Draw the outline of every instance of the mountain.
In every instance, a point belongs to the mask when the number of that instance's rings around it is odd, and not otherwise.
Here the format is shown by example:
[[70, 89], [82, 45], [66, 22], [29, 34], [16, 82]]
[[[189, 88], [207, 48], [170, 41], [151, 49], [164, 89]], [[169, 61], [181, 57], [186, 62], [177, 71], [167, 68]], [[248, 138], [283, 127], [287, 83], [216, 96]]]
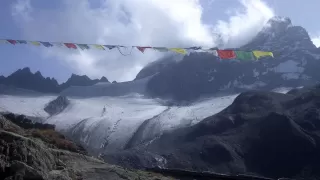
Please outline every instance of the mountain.
[[173, 99], [177, 101], [191, 101], [203, 96], [209, 96], [217, 93], [242, 92], [251, 89], [262, 89], [269, 90], [281, 86], [294, 87], [314, 84], [320, 80], [320, 74], [316, 71], [320, 64], [320, 51], [312, 42], [306, 30], [302, 27], [292, 25], [290, 18], [275, 17], [270, 20], [252, 41], [237, 49], [244, 50], [253, 50], [260, 49], [274, 52], [274, 58], [262, 58], [258, 61], [248, 62], [241, 62], [237, 60], [219, 60], [219, 58], [206, 53], [193, 53], [184, 57], [182, 61], [177, 62], [163, 68], [159, 68], [160, 62], [148, 66], [140, 72], [152, 72], [153, 76], [147, 85], [147, 90], [152, 97], [157, 97]]
[[164, 69], [169, 67], [173, 65], [177, 62], [181, 60], [182, 60], [181, 56], [177, 55], [168, 55], [153, 62], [149, 64], [140, 71], [137, 75], [135, 79], [136, 80], [142, 79], [148, 77], [149, 77], [156, 74]]
[[99, 79], [95, 79], [91, 80], [88, 76], [84, 75], [80, 76], [75, 74], [72, 74], [70, 78], [64, 83], [60, 85], [60, 89], [63, 90], [68, 88], [72, 86], [91, 86], [99, 82], [109, 82], [107, 78], [103, 76], [99, 81]]
[[312, 43], [311, 39], [308, 34], [308, 33], [303, 27], [299, 26], [294, 26], [289, 18], [285, 17], [278, 17], [276, 16], [268, 21], [265, 26], [251, 42], [241, 48], [250, 50], [255, 49], [259, 49], [268, 51], [272, 51], [282, 56], [287, 55], [297, 50], [309, 50], [316, 49], [316, 46]]
[[186, 127], [165, 132], [154, 139], [141, 142], [137, 145], [126, 150], [119, 151], [114, 153], [106, 153], [103, 157], [107, 162], [114, 163], [127, 167], [144, 168], [158, 167], [165, 168], [173, 168], [200, 171], [206, 171], [231, 174], [250, 174], [274, 178], [287, 177], [296, 179], [319, 179], [320, 175], [320, 162], [318, 161], [320, 154], [320, 84], [314, 87], [293, 90], [285, 94], [263, 91], [249, 91], [241, 94], [234, 100], [232, 104], [219, 113], [204, 119], [199, 123], [192, 126]]
[[58, 93], [63, 90], [72, 86], [90, 86], [100, 82], [109, 83], [108, 79], [104, 76], [100, 79], [95, 79], [91, 80], [90, 78], [85, 75], [81, 76], [73, 74], [71, 76], [66, 82], [60, 85], [59, 86], [58, 82], [53, 78], [46, 77], [48, 78], [43, 77], [41, 73], [38, 70], [36, 73], [32, 73], [30, 69], [31, 68], [25, 67], [27, 68], [20, 69], [8, 76], [9, 77], [0, 76], [0, 84], [8, 86], [12, 86], [18, 88], [26, 89], [44, 93]]
[[32, 90], [40, 92], [55, 93], [59, 91], [59, 85], [57, 81], [53, 78], [44, 78], [40, 72], [38, 70], [37, 72], [33, 74], [30, 70], [29, 68], [24, 68], [18, 70], [7, 77], [6, 78], [2, 76], [0, 79], [0, 84], [2, 84], [16, 87], [26, 89]]

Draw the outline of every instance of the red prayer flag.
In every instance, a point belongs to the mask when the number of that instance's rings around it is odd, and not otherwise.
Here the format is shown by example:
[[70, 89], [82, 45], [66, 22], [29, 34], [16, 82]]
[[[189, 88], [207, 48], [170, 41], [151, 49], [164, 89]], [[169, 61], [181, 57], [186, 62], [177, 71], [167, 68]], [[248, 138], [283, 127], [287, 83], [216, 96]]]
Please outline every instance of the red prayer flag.
[[64, 43], [66, 47], [70, 48], [77, 49], [77, 46], [75, 44], [71, 43]]
[[137, 49], [143, 53], [144, 53], [145, 49], [150, 48], [152, 47], [139, 47], [138, 45]]
[[7, 40], [8, 42], [14, 45], [17, 43], [16, 40]]
[[236, 55], [234, 51], [232, 50], [217, 50], [218, 54], [218, 56], [222, 59], [232, 59], [236, 58]]

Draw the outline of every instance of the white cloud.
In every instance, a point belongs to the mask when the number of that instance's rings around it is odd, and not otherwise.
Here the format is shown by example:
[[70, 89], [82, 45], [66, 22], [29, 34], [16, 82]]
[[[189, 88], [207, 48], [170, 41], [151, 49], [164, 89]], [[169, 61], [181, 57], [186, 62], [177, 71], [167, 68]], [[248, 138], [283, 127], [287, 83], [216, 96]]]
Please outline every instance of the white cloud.
[[30, 0], [17, 0], [17, 2], [12, 5], [12, 15], [14, 16], [18, 16], [22, 18], [23, 18], [24, 21], [28, 21], [32, 18], [29, 15], [30, 12], [32, 12], [32, 8], [30, 2]]
[[[58, 10], [46, 9], [38, 9], [30, 5], [30, 0], [20, 0], [13, 5], [12, 11], [17, 23], [23, 31], [26, 39], [31, 39], [45, 41], [60, 41], [82, 43], [118, 44], [123, 45], [159, 46], [180, 47], [201, 45], [202, 46], [214, 46], [216, 41], [211, 29], [214, 29], [216, 33], [222, 34], [224, 43], [228, 46], [236, 46], [241, 45], [249, 40], [261, 29], [263, 24], [273, 15], [272, 11], [260, 0], [241, 0], [243, 8], [234, 12], [227, 22], [219, 21], [215, 28], [205, 24], [201, 21], [202, 17], [203, 8], [198, 0], [101, 0], [98, 7], [93, 7], [89, 0], [73, 0], [63, 1], [62, 7]], [[43, 57], [54, 57], [60, 60], [73, 69], [75, 73], [86, 74], [92, 77], [99, 77], [103, 75], [112, 80], [123, 81], [133, 79], [142, 67], [162, 56], [163, 54], [151, 51], [147, 51], [143, 54], [137, 50], [133, 50], [131, 55], [127, 56], [122, 56], [117, 50], [107, 51], [92, 50], [86, 51], [82, 51], [54, 48], [47, 48], [42, 53]], [[26, 21], [25, 17], [29, 17]]]
[[312, 38], [313, 43], [316, 47], [320, 47], [320, 35], [318, 36], [316, 36]]
[[217, 25], [215, 26], [214, 31], [221, 35], [221, 43], [227, 48], [238, 47], [247, 43], [258, 33], [270, 18], [274, 16], [273, 10], [269, 7], [261, 0], [240, 0], [240, 1], [244, 8], [240, 9], [230, 9], [226, 12], [231, 15], [230, 16], [228, 21], [218, 21]]

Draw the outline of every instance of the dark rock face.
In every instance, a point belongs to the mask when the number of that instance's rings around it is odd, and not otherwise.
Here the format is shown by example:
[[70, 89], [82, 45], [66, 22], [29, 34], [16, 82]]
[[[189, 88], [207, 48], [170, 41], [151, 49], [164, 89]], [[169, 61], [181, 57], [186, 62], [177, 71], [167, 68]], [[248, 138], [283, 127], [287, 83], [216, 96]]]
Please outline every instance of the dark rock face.
[[320, 131], [320, 85], [317, 86], [295, 90], [286, 94], [258, 91], [251, 91], [240, 94], [231, 105], [219, 113], [203, 120], [199, 123], [193, 126], [172, 131], [165, 133], [157, 139], [131, 148], [118, 153], [106, 154], [104, 157], [107, 161], [130, 167], [145, 168], [159, 167], [166, 168], [174, 168], [199, 171], [208, 171], [220, 173], [235, 174], [252, 174], [266, 177], [275, 178], [285, 177], [294, 178], [318, 179], [320, 175]]
[[141, 71], [141, 74], [150, 75], [154, 75], [149, 82], [147, 88], [148, 92], [153, 96], [173, 99], [177, 101], [187, 101], [194, 100], [202, 96], [206, 96], [221, 92], [235, 91], [236, 92], [243, 92], [249, 89], [269, 90], [281, 86], [295, 87], [312, 85], [320, 81], [320, 76], [316, 69], [320, 64], [320, 52], [312, 42], [306, 30], [299, 26], [294, 26], [289, 18], [273, 17], [266, 25], [258, 35], [250, 42], [246, 45], [237, 49], [244, 50], [258, 50], [272, 51], [274, 54], [274, 58], [265, 57], [253, 62], [242, 62], [238, 60], [222, 60], [212, 55], [204, 53], [193, 53], [184, 57], [182, 61], [177, 62], [163, 68], [159, 68], [161, 63], [151, 64]]
[[70, 101], [66, 98], [68, 97], [62, 96], [58, 96], [56, 99], [50, 102], [46, 106], [44, 109], [48, 114], [52, 116], [53, 115], [55, 115], [63, 111], [70, 103]]

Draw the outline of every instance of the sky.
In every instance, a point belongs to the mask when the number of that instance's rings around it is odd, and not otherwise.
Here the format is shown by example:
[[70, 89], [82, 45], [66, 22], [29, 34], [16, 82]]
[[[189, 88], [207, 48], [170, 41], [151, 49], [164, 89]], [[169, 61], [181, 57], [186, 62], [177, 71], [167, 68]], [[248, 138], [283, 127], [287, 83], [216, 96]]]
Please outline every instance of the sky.
[[[95, 44], [111, 44], [133, 46], [157, 46], [178, 47], [203, 46], [212, 47], [218, 44], [216, 35], [221, 33], [224, 44], [229, 47], [238, 47], [250, 41], [261, 29], [268, 19], [276, 15], [290, 17], [294, 25], [299, 25], [306, 28], [315, 45], [320, 47], [320, 23], [316, 13], [320, 4], [319, 0], [214, 0], [56, 0], [52, 1], [34, 0], [0, 0], [0, 39], [14, 39]], [[0, 44], [0, 74], [6, 76], [20, 68], [29, 67], [34, 72], [39, 70], [46, 77], [55, 77], [60, 83], [67, 80], [71, 74], [87, 75], [91, 78], [99, 78], [104, 75], [111, 81], [128, 81], [134, 79], [138, 72], [149, 63], [158, 59], [167, 54], [150, 50], [142, 53], [135, 49], [122, 52], [131, 54], [123, 57], [117, 50], [104, 51], [92, 49], [85, 51], [54, 47], [55, 48], [35, 47], [28, 45], [20, 45]]]

